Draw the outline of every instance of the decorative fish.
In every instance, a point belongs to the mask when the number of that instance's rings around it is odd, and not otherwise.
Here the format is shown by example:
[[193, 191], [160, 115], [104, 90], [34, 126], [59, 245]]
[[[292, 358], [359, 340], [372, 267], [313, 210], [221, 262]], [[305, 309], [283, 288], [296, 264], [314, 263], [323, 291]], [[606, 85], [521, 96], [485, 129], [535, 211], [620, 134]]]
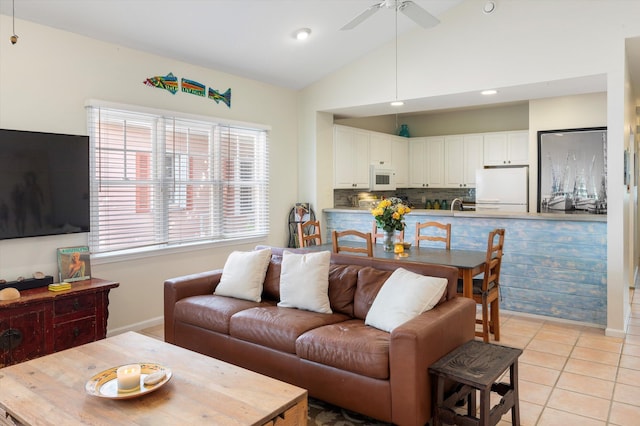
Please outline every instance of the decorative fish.
[[171, 94], [175, 94], [178, 90], [178, 79], [171, 72], [165, 76], [158, 76], [147, 78], [143, 83], [148, 86], [153, 87], [164, 89], [170, 92]]
[[205, 95], [205, 85], [195, 81], [183, 78], [182, 79], [182, 92], [188, 93], [204, 97]]
[[213, 99], [217, 104], [221, 101], [223, 101], [230, 109], [231, 99], [231, 88], [227, 89], [226, 93], [221, 93], [218, 91], [209, 87], [208, 92], [208, 97], [209, 99]]

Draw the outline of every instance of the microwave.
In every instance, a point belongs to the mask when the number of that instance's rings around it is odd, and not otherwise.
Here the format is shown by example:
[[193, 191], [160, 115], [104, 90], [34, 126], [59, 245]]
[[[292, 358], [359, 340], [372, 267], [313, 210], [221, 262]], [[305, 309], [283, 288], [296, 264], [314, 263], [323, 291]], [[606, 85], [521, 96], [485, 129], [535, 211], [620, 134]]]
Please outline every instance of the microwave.
[[377, 165], [371, 165], [370, 170], [371, 170], [370, 179], [370, 190], [375, 191], [396, 190], [395, 177], [395, 170], [383, 166]]

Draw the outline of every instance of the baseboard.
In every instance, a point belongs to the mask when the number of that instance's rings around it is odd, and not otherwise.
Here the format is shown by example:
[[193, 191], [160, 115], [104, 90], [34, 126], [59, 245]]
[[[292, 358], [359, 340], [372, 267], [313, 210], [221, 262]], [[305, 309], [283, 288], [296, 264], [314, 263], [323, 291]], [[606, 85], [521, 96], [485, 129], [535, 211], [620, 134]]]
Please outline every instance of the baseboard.
[[549, 322], [555, 322], [563, 324], [572, 325], [582, 326], [600, 329], [605, 329], [605, 326], [596, 324], [579, 321], [560, 318], [527, 313], [506, 310], [501, 308], [499, 313], [506, 315], [510, 315], [516, 317], [521, 317], [542, 320]]
[[164, 316], [157, 317], [137, 323], [118, 328], [112, 329], [107, 330], [107, 337], [109, 337], [120, 334], [130, 331], [139, 331], [148, 328], [164, 324]]
[[605, 331], [605, 336], [610, 337], [621, 338], [625, 338], [627, 333], [623, 330], [618, 329], [606, 328]]

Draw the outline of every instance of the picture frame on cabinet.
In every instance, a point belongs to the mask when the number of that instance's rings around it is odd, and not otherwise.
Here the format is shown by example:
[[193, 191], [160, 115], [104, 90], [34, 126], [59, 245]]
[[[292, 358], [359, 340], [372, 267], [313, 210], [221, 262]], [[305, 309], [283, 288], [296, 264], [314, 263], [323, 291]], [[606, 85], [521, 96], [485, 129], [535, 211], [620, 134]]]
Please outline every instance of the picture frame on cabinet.
[[59, 278], [60, 282], [72, 282], [90, 279], [91, 277], [90, 252], [88, 246], [78, 246], [76, 247], [66, 247], [57, 249], [57, 258]]

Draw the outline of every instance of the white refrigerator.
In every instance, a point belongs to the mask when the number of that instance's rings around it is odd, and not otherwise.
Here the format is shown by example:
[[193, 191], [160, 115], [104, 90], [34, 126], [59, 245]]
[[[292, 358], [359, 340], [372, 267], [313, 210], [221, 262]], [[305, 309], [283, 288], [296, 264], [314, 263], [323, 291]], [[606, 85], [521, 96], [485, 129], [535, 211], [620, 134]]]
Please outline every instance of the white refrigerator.
[[528, 167], [518, 167], [514, 168], [500, 168], [476, 169], [476, 211], [489, 211], [528, 212]]

